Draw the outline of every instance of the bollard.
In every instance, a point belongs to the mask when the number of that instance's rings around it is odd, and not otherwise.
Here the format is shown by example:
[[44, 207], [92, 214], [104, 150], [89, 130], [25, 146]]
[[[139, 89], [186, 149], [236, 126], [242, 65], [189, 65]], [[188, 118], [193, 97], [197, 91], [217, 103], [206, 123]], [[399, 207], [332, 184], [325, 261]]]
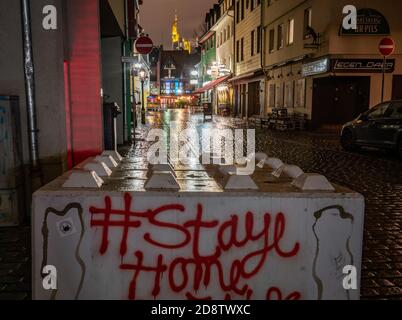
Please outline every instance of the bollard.
[[69, 175], [67, 180], [66, 180], [62, 186], [62, 188], [99, 188], [103, 185], [104, 181], [93, 171], [85, 170], [73, 170]]
[[145, 184], [145, 189], [148, 190], [180, 190], [180, 186], [172, 172], [153, 172], [153, 173], [150, 178], [149, 178]]
[[113, 170], [118, 167], [118, 163], [114, 160], [112, 156], [97, 156], [96, 158], [95, 156], [95, 161], [103, 162], [112, 170]]
[[103, 162], [96, 161], [92, 159], [93, 160], [91, 160], [87, 162], [83, 165], [83, 169], [91, 171], [93, 171], [100, 177], [108, 177], [112, 175], [112, 172], [108, 166]]

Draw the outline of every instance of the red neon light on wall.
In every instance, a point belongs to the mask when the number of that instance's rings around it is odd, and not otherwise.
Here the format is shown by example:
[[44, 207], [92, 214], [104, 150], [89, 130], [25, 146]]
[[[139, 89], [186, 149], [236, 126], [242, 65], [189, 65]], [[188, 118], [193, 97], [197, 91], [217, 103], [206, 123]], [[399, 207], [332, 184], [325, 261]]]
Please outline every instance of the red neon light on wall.
[[70, 69], [70, 88], [72, 132], [73, 158], [76, 165], [87, 158], [101, 153], [103, 149], [103, 133], [101, 99], [101, 71], [100, 42], [99, 1], [95, 0], [70, 0], [67, 2], [68, 8], [68, 21], [70, 57], [69, 61]]
[[72, 134], [71, 125], [72, 127], [71, 118], [71, 111], [70, 88], [69, 65], [68, 61], [64, 61], [64, 91], [65, 101], [66, 123], [66, 131], [67, 149], [67, 153], [68, 169], [71, 169], [73, 166], [74, 160], [73, 162], [72, 143]]

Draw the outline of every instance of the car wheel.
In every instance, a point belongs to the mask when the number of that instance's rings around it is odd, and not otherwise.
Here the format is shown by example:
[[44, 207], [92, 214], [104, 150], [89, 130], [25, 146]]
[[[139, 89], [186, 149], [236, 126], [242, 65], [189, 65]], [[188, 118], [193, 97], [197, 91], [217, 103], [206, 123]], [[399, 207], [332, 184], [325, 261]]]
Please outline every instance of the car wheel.
[[344, 150], [349, 151], [353, 151], [357, 150], [357, 148], [353, 134], [350, 130], [346, 130], [342, 133], [341, 140], [341, 144]]

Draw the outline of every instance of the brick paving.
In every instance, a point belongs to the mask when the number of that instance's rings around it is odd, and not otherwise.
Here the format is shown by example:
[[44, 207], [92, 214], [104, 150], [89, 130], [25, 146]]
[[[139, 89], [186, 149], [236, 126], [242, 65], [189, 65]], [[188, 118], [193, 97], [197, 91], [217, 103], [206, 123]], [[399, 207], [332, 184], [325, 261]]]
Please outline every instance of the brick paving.
[[[297, 132], [280, 132], [257, 129], [257, 150], [266, 152], [269, 156], [277, 157], [290, 164], [296, 164], [308, 172], [315, 172], [326, 175], [333, 182], [347, 186], [365, 196], [366, 200], [366, 207], [363, 262], [362, 275], [362, 299], [391, 299], [402, 300], [402, 162], [394, 155], [378, 151], [362, 151], [358, 153], [349, 153], [342, 150], [336, 135], [325, 133]], [[30, 266], [31, 262], [30, 253], [30, 230], [28, 226], [16, 228], [0, 228], [0, 299], [31, 299], [30, 284]]]

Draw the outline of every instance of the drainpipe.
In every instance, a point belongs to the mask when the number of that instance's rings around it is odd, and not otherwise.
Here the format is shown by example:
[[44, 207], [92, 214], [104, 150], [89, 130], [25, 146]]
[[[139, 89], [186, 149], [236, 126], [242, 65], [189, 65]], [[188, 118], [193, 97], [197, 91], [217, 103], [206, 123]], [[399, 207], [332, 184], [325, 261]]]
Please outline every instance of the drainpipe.
[[23, 49], [24, 53], [24, 69], [25, 77], [26, 99], [27, 105], [28, 127], [30, 159], [32, 174], [35, 177], [42, 177], [38, 149], [38, 132], [36, 114], [34, 68], [31, 29], [30, 12], [30, 0], [21, 0], [22, 20]]
[[[128, 82], [127, 69], [127, 65], [125, 62], [123, 65], [123, 79], [124, 101], [123, 122], [123, 139], [124, 143], [128, 141], [128, 136], [127, 115], [128, 105], [127, 101], [128, 89], [127, 80]], [[126, 56], [127, 54], [127, 45], [129, 33], [128, 24], [128, 5], [127, 1], [129, 0], [124, 0], [125, 23], [125, 38], [123, 42], [123, 55]]]
[[261, 20], [260, 29], [260, 35], [259, 33], [260, 41], [260, 61], [262, 70], [264, 73], [265, 55], [264, 53], [265, 49], [265, 42], [264, 44], [265, 37], [264, 33], [265, 25], [264, 27], [265, 13], [265, 0], [261, 0], [261, 15], [260, 22]]

